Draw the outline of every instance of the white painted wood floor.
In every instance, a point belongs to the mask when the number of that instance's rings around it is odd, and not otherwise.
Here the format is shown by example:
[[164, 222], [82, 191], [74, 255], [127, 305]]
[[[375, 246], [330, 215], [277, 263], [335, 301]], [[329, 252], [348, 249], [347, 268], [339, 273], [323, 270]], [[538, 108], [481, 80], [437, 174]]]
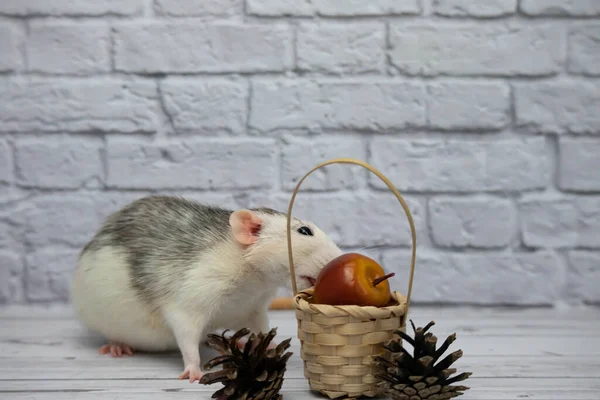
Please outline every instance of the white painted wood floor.
[[[431, 320], [437, 321], [432, 331], [441, 343], [451, 333], [457, 332], [457, 340], [447, 352], [462, 348], [465, 356], [455, 364], [459, 372], [470, 371], [474, 374], [465, 383], [470, 388], [461, 399], [498, 400], [600, 400], [600, 309], [568, 310], [531, 309], [527, 310], [456, 308], [413, 308], [408, 313], [418, 326], [423, 326]], [[222, 385], [205, 386], [177, 380], [182, 368], [181, 359], [177, 353], [155, 355], [137, 354], [132, 357], [114, 358], [98, 355], [97, 350], [103, 341], [86, 332], [72, 316], [70, 309], [63, 306], [48, 308], [12, 307], [0, 308], [0, 400], [69, 400], [73, 399], [166, 400], [207, 400]], [[289, 311], [274, 311], [271, 315], [272, 326], [278, 326], [277, 340], [293, 337], [291, 352], [295, 352], [290, 360], [284, 386], [284, 400], [317, 399], [326, 397], [309, 391], [301, 366], [294, 314]], [[203, 362], [216, 355], [211, 349], [202, 349]]]

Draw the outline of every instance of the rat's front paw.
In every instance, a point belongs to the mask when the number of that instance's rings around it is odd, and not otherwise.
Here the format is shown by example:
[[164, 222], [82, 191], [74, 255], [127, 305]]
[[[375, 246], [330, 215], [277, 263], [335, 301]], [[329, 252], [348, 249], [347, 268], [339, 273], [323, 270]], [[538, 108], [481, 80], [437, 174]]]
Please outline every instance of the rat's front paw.
[[183, 373], [179, 376], [179, 380], [182, 380], [188, 378], [190, 383], [193, 383], [200, 380], [204, 374], [201, 371], [199, 366], [197, 365], [192, 365], [186, 367]]

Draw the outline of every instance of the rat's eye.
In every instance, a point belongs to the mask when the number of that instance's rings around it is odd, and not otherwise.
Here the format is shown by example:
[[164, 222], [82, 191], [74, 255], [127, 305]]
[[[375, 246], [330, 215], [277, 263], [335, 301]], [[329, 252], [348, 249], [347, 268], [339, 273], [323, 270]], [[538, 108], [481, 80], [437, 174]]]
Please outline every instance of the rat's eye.
[[297, 231], [301, 234], [309, 236], [313, 236], [313, 234], [311, 230], [307, 227], [305, 226], [301, 226]]

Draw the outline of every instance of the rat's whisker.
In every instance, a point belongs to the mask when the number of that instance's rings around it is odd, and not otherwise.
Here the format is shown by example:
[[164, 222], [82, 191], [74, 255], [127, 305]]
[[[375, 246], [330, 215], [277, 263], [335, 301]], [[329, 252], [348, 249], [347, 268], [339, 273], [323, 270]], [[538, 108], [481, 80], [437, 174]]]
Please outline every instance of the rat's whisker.
[[355, 248], [351, 248], [347, 251], [350, 252], [359, 253], [365, 251], [371, 250], [375, 250], [386, 247], [384, 246], [386, 245], [368, 245], [370, 246], [366, 246]]

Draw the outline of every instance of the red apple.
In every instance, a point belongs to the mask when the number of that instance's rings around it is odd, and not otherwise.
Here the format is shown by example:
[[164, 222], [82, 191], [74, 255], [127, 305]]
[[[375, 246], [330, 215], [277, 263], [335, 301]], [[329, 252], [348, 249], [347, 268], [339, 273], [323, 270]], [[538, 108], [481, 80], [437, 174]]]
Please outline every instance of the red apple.
[[346, 253], [332, 260], [325, 266], [317, 277], [314, 289], [314, 301], [318, 304], [371, 306], [382, 307], [390, 304], [391, 294], [387, 279], [395, 275], [394, 273], [386, 274], [382, 267], [374, 260], [366, 256], [356, 253]]

